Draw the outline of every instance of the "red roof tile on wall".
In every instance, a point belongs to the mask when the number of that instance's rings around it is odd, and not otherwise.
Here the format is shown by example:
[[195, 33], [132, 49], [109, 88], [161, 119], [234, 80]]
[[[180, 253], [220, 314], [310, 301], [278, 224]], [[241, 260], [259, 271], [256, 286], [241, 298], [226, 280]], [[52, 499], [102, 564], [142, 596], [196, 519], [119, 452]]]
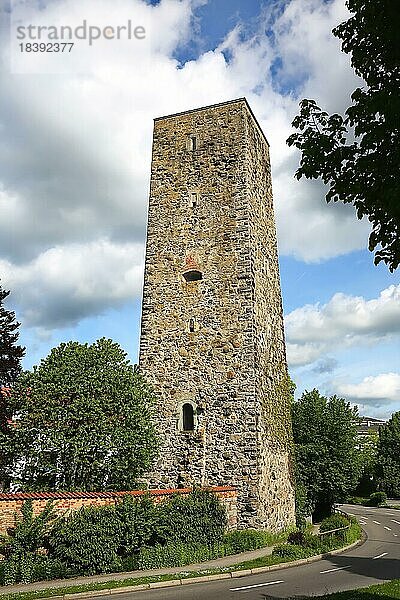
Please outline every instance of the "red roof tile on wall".
[[[147, 494], [154, 496], [159, 496], [170, 495], [175, 493], [182, 494], [187, 494], [191, 492], [193, 488], [184, 488], [182, 489], [141, 490], [125, 491], [86, 492], [85, 491], [67, 492], [29, 492], [7, 493], [0, 493], [0, 501], [36, 499], [41, 499], [45, 500], [58, 499], [85, 498], [113, 498], [126, 495], [141, 496]], [[231, 486], [219, 486], [217, 487], [204, 488], [217, 493], [220, 492], [235, 491], [235, 488]]]

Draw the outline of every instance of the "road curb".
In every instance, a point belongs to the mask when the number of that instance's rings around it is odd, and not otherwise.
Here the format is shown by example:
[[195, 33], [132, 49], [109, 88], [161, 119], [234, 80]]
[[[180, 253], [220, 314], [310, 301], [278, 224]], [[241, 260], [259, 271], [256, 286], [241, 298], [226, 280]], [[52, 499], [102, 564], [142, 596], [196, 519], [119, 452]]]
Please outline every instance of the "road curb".
[[226, 579], [237, 578], [295, 567], [318, 561], [339, 554], [356, 547], [360, 546], [366, 542], [367, 538], [366, 532], [362, 530], [363, 535], [360, 539], [345, 547], [325, 553], [302, 559], [274, 565], [238, 571], [232, 571], [224, 573], [164, 581], [114, 588], [106, 588], [102, 590], [98, 590], [55, 596], [51, 596], [48, 600], [67, 600], [91, 598], [92, 597], [110, 595], [168, 587], [172, 587], [196, 583], [216, 581]]

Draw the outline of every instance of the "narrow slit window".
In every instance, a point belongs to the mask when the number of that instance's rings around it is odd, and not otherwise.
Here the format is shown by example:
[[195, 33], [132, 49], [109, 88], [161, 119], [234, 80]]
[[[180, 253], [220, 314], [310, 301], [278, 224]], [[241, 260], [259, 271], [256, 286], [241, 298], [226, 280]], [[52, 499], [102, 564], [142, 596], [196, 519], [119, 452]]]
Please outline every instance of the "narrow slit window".
[[188, 150], [194, 152], [192, 151], [196, 151], [198, 147], [198, 141], [197, 136], [194, 135], [190, 135], [188, 139]]
[[182, 408], [183, 414], [183, 430], [186, 431], [193, 431], [194, 429], [194, 410], [192, 405], [188, 403], [185, 403]]
[[193, 209], [194, 208], [197, 206], [198, 202], [198, 196], [197, 192], [191, 192], [190, 195], [190, 205]]

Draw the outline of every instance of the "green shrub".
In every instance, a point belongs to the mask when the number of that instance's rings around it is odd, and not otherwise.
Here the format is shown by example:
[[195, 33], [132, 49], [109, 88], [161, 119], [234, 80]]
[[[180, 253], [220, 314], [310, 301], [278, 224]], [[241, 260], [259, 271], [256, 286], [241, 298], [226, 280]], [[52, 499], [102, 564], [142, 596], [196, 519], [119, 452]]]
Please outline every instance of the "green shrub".
[[[147, 495], [137, 500], [130, 496], [125, 496], [122, 502], [115, 506], [83, 508], [77, 512], [58, 520], [50, 531], [48, 545], [50, 558], [59, 560], [68, 568], [83, 574], [92, 574], [120, 570], [125, 563], [138, 566], [132, 568], [146, 568], [139, 565], [154, 563], [161, 566], [185, 564], [184, 547], [191, 546], [190, 560], [199, 556], [199, 560], [205, 560], [203, 552], [198, 549], [203, 546], [214, 548], [216, 544], [221, 544], [220, 555], [224, 555], [222, 543], [227, 522], [226, 511], [215, 494], [207, 491], [196, 490], [186, 496], [178, 495], [156, 506]], [[166, 547], [165, 553], [159, 548]]]
[[300, 530], [305, 530], [307, 527], [307, 518], [312, 512], [312, 508], [309, 501], [306, 488], [303, 484], [297, 483], [295, 490], [295, 509], [296, 527]]
[[143, 570], [167, 567], [174, 567], [197, 563], [213, 559], [224, 556], [224, 548], [222, 544], [216, 544], [211, 546], [200, 544], [188, 544], [181, 542], [170, 543], [164, 546], [159, 545], [149, 548], [142, 548], [136, 556], [128, 558], [123, 561], [123, 565], [124, 569], [135, 570]]
[[381, 491], [379, 491], [371, 494], [369, 499], [368, 501], [368, 505], [373, 506], [379, 506], [385, 503], [387, 499], [387, 496], [385, 492]]
[[121, 530], [121, 524], [114, 506], [104, 506], [102, 507], [84, 507], [68, 516], [58, 519], [49, 533], [49, 557], [60, 560], [69, 568], [75, 570], [81, 574], [89, 575], [116, 570], [120, 567], [121, 563], [117, 553], [122, 535]]
[[229, 532], [225, 534], [224, 538], [225, 554], [237, 554], [243, 552], [261, 548], [270, 545], [275, 541], [276, 536], [266, 531], [259, 531], [251, 529], [239, 530]]
[[307, 541], [309, 536], [308, 537], [304, 530], [298, 530], [291, 532], [288, 537], [288, 543], [294, 545], [303, 546], [307, 545]]
[[349, 520], [346, 516], [339, 514], [332, 514], [332, 515], [323, 519], [320, 525], [320, 532], [324, 532], [345, 527], [349, 525]]
[[203, 490], [195, 490], [186, 496], [176, 494], [170, 500], [159, 505], [159, 525], [156, 533], [162, 544], [181, 542], [188, 544], [199, 544], [212, 545], [222, 541], [227, 524], [227, 517], [225, 508], [214, 493]]
[[159, 513], [158, 509], [149, 496], [146, 496], [136, 499], [128, 495], [123, 498], [122, 502], [115, 506], [116, 517], [120, 523], [120, 535], [117, 553], [119, 556], [126, 557], [132, 555], [137, 552], [144, 546], [154, 546], [160, 541], [157, 532], [159, 529]]
[[325, 536], [320, 536], [315, 534], [309, 533], [305, 535], [305, 543], [304, 545], [308, 548], [312, 549], [315, 553], [322, 553], [324, 550], [325, 552], [324, 545]]
[[369, 499], [364, 497], [352, 496], [347, 499], [347, 503], [357, 505], [367, 505]]
[[310, 550], [301, 546], [287, 543], [288, 544], [283, 544], [278, 546], [273, 549], [272, 555], [287, 559], [294, 560], [305, 558], [310, 556]]
[[59, 579], [72, 577], [78, 575], [77, 571], [67, 567], [62, 561], [55, 559], [51, 559], [46, 556], [38, 556], [33, 565], [31, 577], [31, 582], [46, 580]]
[[350, 528], [345, 531], [344, 534], [344, 539], [347, 544], [351, 544], [361, 538], [362, 533], [362, 529], [358, 522], [354, 519], [351, 524]]
[[22, 517], [15, 515], [15, 526], [8, 529], [7, 535], [1, 536], [0, 545], [0, 552], [5, 558], [2, 568], [1, 574], [3, 586], [20, 582], [25, 583], [31, 582], [36, 563], [41, 559], [38, 553], [39, 548], [45, 544], [46, 536], [49, 525], [54, 516], [53, 506], [52, 502], [48, 502], [44, 510], [38, 515], [34, 516], [32, 500], [28, 500], [22, 503], [21, 511]]

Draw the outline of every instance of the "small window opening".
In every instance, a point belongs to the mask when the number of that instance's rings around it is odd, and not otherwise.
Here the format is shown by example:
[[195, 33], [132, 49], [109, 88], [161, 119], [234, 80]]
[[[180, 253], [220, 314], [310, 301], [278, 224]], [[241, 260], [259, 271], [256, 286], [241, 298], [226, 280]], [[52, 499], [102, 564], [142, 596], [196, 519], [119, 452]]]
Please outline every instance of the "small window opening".
[[190, 204], [192, 208], [195, 208], [197, 205], [198, 200], [198, 196], [197, 192], [191, 192], [190, 195]]
[[195, 331], [195, 323], [193, 318], [192, 317], [189, 321], [189, 332], [191, 332], [191, 333]]
[[192, 134], [189, 138], [189, 150], [192, 151], [196, 151], [198, 146], [197, 139], [197, 137], [193, 135]]
[[203, 277], [202, 272], [198, 271], [199, 270], [191, 269], [193, 270], [189, 270], [184, 273], [183, 272], [183, 276], [187, 282], [197, 281], [202, 279]]
[[194, 429], [194, 412], [193, 407], [190, 403], [185, 403], [182, 408], [183, 414], [183, 430], [186, 431], [193, 431]]

